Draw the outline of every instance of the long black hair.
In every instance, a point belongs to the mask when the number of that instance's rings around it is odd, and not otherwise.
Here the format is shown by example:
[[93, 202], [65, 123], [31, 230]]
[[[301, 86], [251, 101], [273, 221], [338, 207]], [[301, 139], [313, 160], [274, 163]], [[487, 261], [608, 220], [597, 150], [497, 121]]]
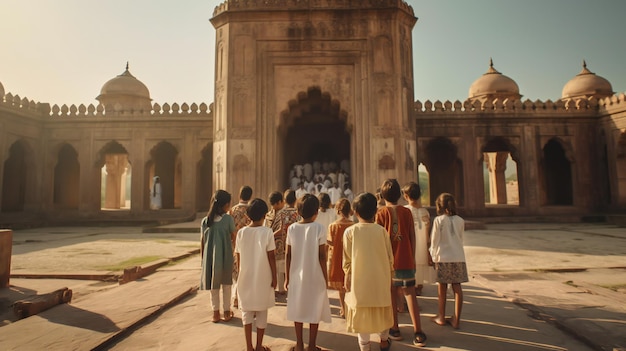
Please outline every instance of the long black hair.
[[222, 190], [217, 190], [213, 195], [211, 200], [211, 204], [207, 216], [207, 226], [209, 227], [213, 224], [215, 216], [226, 214], [223, 211], [225, 205], [231, 202], [231, 194], [226, 191]]

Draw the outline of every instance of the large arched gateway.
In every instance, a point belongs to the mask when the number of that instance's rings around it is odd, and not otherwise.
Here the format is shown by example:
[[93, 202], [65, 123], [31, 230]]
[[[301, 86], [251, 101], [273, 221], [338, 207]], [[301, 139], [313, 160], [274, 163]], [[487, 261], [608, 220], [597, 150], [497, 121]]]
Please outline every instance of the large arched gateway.
[[289, 166], [295, 163], [335, 158], [349, 160], [353, 188], [360, 190], [374, 190], [385, 178], [392, 176], [403, 182], [415, 179], [417, 173], [415, 139], [411, 108], [413, 92], [411, 32], [416, 21], [412, 8], [402, 1], [333, 2], [329, 5], [311, 1], [292, 2], [288, 7], [272, 2], [229, 2], [217, 8], [211, 20], [217, 31], [214, 124], [214, 188], [237, 189], [244, 183], [251, 185], [260, 196], [286, 187]]
[[282, 166], [283, 187], [287, 188], [287, 176], [292, 165], [312, 164], [316, 162], [326, 162], [337, 165], [345, 161], [349, 162], [351, 153], [350, 142], [351, 136], [346, 124], [347, 114], [341, 107], [340, 103], [328, 94], [322, 92], [320, 88], [312, 87], [308, 91], [299, 93], [296, 99], [289, 102], [289, 108], [281, 113], [281, 126], [279, 130], [280, 137], [283, 141]]

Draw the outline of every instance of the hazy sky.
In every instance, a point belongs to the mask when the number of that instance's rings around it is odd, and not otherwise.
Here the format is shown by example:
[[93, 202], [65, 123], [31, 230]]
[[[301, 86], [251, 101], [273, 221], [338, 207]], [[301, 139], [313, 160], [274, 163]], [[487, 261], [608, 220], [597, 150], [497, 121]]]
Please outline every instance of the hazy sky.
[[[125, 64], [129, 60], [131, 73], [149, 87], [153, 101], [158, 103], [213, 102], [214, 30], [209, 21], [215, 7], [222, 1], [204, 0], [0, 0], [0, 80], [6, 91], [37, 101], [59, 104], [98, 103], [95, 99], [104, 83], [124, 71]], [[580, 72], [585, 58], [591, 71], [609, 80], [615, 92], [626, 92], [626, 0], [408, 0], [419, 19], [413, 31], [415, 100], [464, 100], [468, 95], [469, 86], [488, 69], [489, 57], [493, 57], [495, 68], [517, 82], [524, 99], [559, 99], [565, 83]]]

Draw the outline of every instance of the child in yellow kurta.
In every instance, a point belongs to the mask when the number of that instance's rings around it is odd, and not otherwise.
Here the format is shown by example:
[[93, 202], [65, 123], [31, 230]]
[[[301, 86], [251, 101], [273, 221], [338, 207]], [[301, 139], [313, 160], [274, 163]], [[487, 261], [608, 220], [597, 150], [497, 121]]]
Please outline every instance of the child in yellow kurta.
[[343, 269], [345, 273], [346, 305], [346, 322], [348, 331], [358, 333], [358, 340], [361, 351], [367, 351], [371, 349], [370, 340], [370, 334], [377, 333], [380, 337], [380, 350], [385, 351], [390, 349], [389, 328], [394, 324], [392, 311], [390, 286], [393, 269], [393, 254], [389, 237], [385, 229], [374, 222], [377, 208], [377, 200], [374, 195], [366, 193], [358, 196], [354, 201], [353, 206], [359, 221], [345, 230], [343, 240]]

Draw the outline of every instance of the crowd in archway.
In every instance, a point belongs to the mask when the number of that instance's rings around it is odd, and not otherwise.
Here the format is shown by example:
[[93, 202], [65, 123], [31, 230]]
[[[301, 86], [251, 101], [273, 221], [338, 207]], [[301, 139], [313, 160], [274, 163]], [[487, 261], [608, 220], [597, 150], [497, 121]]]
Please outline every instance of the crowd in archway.
[[289, 172], [289, 189], [296, 191], [296, 198], [300, 198], [306, 194], [312, 194], [318, 196], [322, 193], [327, 193], [330, 197], [332, 205], [334, 204], [341, 198], [346, 198], [352, 201], [354, 196], [350, 186], [350, 177], [349, 173], [350, 167], [350, 161], [345, 159], [339, 162], [333, 161], [315, 161], [311, 163], [297, 164], [293, 165]]

